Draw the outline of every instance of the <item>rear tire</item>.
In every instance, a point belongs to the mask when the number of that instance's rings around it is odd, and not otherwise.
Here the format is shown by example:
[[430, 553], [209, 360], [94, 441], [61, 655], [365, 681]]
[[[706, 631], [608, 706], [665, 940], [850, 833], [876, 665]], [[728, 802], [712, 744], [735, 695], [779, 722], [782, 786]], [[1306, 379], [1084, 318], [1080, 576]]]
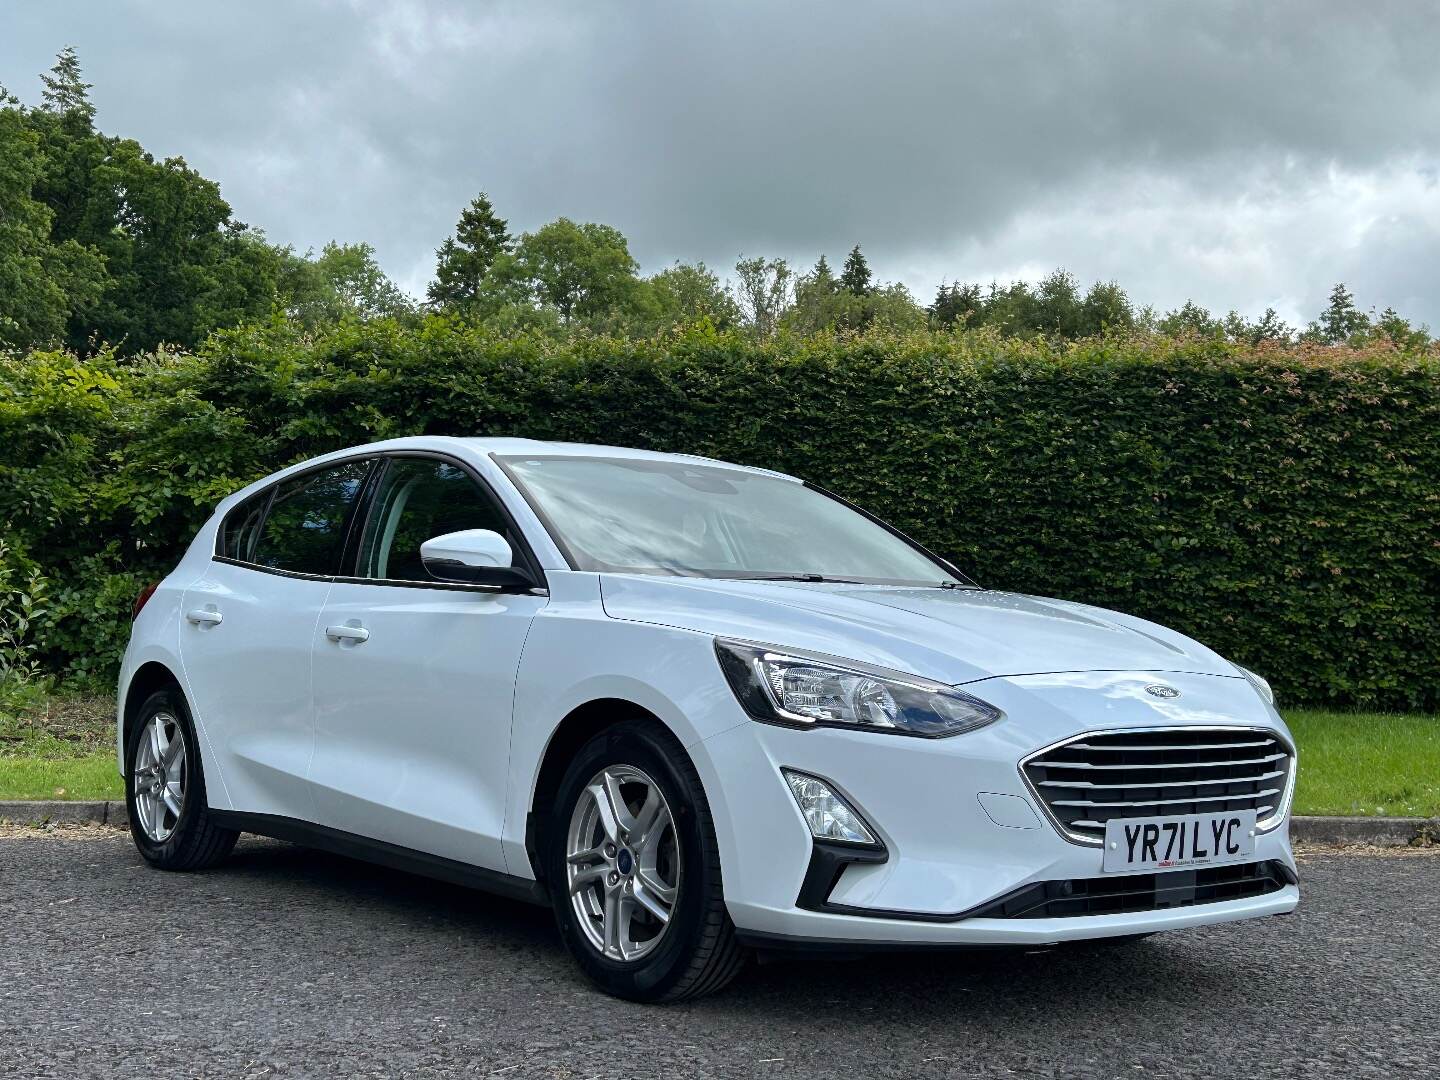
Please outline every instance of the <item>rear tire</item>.
[[[642, 1002], [672, 1002], [716, 992], [742, 971], [749, 952], [738, 943], [724, 903], [719, 855], [712, 819], [698, 773], [675, 737], [655, 721], [634, 719], [607, 729], [581, 747], [561, 782], [542, 840], [542, 861], [561, 936], [583, 970], [599, 987], [616, 996]], [[612, 930], [618, 918], [625, 930]]]
[[125, 760], [126, 802], [131, 833], [137, 850], [148, 863], [160, 869], [180, 871], [202, 870], [220, 862], [231, 852], [240, 833], [215, 824], [209, 812], [200, 755], [191, 718], [182, 695], [175, 688], [155, 692], [143, 702], [128, 733]]

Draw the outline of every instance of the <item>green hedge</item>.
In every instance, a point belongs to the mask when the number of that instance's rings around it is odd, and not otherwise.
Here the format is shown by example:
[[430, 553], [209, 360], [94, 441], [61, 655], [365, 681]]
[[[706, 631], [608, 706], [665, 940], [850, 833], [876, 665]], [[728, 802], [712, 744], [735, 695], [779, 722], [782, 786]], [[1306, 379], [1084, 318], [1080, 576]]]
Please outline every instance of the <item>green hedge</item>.
[[50, 581], [54, 613], [43, 629], [44, 656], [58, 671], [109, 676], [123, 647], [129, 603], [139, 586], [167, 570], [218, 499], [239, 485], [300, 458], [372, 439], [412, 433], [519, 435], [684, 451], [784, 470], [812, 479], [877, 512], [960, 564], [983, 584], [1116, 607], [1181, 629], [1269, 676], [1289, 702], [1436, 709], [1440, 649], [1440, 358], [1385, 349], [1250, 349], [1210, 342], [1138, 338], [1046, 345], [973, 334], [818, 338], [764, 344], [699, 330], [657, 342], [498, 340], [436, 317], [414, 330], [383, 322], [345, 326], [312, 340], [282, 323], [218, 335], [200, 353], [81, 363], [61, 352], [0, 360], [0, 522], [13, 549], [39, 564]]

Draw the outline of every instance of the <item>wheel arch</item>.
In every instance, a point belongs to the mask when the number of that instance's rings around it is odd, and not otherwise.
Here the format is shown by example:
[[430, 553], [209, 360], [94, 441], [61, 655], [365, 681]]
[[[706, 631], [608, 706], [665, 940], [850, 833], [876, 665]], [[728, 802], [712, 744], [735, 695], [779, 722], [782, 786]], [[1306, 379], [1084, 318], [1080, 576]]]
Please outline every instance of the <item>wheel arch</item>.
[[544, 750], [527, 805], [524, 840], [526, 854], [536, 880], [544, 882], [541, 851], [542, 832], [547, 812], [554, 799], [569, 763], [584, 745], [597, 734], [626, 720], [643, 719], [653, 721], [673, 738], [676, 752], [690, 757], [678, 732], [655, 712], [632, 700], [618, 697], [604, 697], [590, 700], [573, 708], [554, 728]]
[[184, 693], [180, 680], [168, 665], [156, 660], [150, 660], [141, 665], [129, 680], [120, 712], [120, 751], [123, 756], [130, 736], [131, 727], [138, 715], [140, 707], [147, 698], [160, 690], [173, 689], [183, 697]]

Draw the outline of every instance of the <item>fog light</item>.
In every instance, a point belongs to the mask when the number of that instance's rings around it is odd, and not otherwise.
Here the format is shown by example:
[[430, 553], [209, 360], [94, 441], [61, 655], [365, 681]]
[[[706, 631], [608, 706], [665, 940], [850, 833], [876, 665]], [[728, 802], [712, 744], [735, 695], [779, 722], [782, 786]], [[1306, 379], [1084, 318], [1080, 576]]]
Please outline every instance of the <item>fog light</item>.
[[875, 845], [877, 841], [858, 813], [823, 781], [815, 777], [787, 769], [781, 769], [812, 834], [816, 839], [858, 844]]

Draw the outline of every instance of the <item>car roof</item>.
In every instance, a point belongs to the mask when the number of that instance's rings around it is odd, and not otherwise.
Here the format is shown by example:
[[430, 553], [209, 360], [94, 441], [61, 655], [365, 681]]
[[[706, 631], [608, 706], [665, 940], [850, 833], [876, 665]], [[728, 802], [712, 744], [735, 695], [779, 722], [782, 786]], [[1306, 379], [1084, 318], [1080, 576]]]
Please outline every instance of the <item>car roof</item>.
[[742, 465], [696, 455], [670, 453], [606, 445], [552, 441], [507, 437], [447, 437], [431, 437], [427, 442], [441, 439], [462, 444], [471, 450], [493, 456], [562, 457], [596, 457], [669, 461], [760, 473], [792, 480], [797, 478], [778, 471]]

